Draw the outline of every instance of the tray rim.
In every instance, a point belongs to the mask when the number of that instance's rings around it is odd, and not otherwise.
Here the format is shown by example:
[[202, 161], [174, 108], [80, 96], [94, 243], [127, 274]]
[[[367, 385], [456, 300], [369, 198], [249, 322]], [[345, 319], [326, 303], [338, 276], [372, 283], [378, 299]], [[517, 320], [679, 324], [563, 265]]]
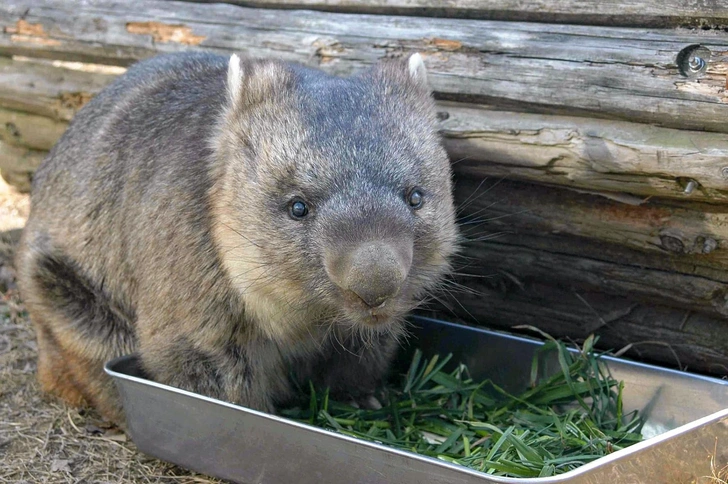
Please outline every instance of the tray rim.
[[[563, 483], [588, 472], [669, 440], [712, 423], [728, 418], [728, 407], [672, 429], [590, 462], [570, 471], [555, 476], [545, 477], [528, 477], [524, 478], [497, 476], [432, 457], [426, 456], [349, 436], [277, 415], [271, 414], [192, 392], [144, 378], [123, 373], [113, 368], [126, 361], [138, 359], [138, 353], [131, 353], [107, 361], [104, 366], [104, 371], [114, 379], [124, 380], [166, 392], [181, 395], [215, 405], [219, 405], [251, 415], [326, 437], [345, 440], [356, 445], [363, 445], [381, 451], [425, 462], [479, 478], [486, 478], [494, 482], [514, 484], [528, 482], [547, 484]], [[610, 356], [602, 356], [605, 360], [640, 368], [669, 373], [683, 377], [696, 379], [719, 385], [728, 385], [728, 381], [721, 379], [634, 361], [629, 359]], [[418, 317], [414, 319], [426, 320], [431, 323], [483, 333], [500, 338], [504, 337], [517, 341], [540, 345], [545, 344], [542, 340], [510, 334], [510, 333], [443, 321], [432, 318]]]
[[[685, 378], [689, 378], [719, 385], [728, 385], [728, 376], [721, 378], [665, 367], [659, 365], [642, 362], [624, 357], [617, 357], [606, 354], [600, 357], [602, 360], [615, 362], [619, 364], [626, 364], [633, 367], [666, 373]], [[482, 333], [493, 336], [531, 344], [544, 345], [545, 341], [535, 336], [531, 336], [511, 333], [501, 329], [495, 329], [479, 326], [472, 326], [464, 324], [451, 322], [423, 316], [415, 316], [410, 319], [427, 321], [429, 323], [460, 330], [464, 329]], [[569, 351], [578, 352], [579, 350], [569, 343], [566, 346]]]

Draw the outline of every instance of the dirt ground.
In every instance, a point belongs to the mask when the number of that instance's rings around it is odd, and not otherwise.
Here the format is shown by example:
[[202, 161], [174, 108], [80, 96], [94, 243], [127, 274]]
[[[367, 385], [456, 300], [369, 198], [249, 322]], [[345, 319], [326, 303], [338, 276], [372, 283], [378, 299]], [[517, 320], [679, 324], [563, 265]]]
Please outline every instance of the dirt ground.
[[215, 483], [219, 481], [200, 476], [141, 454], [126, 435], [106, 423], [92, 410], [71, 408], [40, 393], [35, 376], [37, 351], [35, 337], [14, 284], [14, 273], [10, 263], [13, 252], [29, 210], [29, 196], [17, 193], [0, 178], [0, 483]]

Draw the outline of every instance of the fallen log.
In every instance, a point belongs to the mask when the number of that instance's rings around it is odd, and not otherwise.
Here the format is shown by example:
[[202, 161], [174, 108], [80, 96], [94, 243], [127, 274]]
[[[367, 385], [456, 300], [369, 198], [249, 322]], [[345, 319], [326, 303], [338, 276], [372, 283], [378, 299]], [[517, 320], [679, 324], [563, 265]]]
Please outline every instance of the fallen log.
[[[133, 7], [111, 0], [99, 0], [70, 4], [61, 0], [8, 0], [0, 6], [0, 54], [50, 58], [121, 65], [159, 53], [199, 48], [217, 52], [281, 58], [317, 66], [332, 73], [349, 74], [384, 57], [420, 51], [425, 59], [436, 95], [443, 99], [490, 104], [504, 110], [580, 115], [644, 122], [668, 127], [727, 132], [728, 105], [725, 89], [728, 41], [722, 31], [656, 30], [407, 17], [245, 8], [227, 4], [202, 4], [156, 0], [138, 0]], [[678, 61], [678, 55], [692, 52], [698, 44], [705, 49], [698, 62], [688, 54]]]
[[116, 76], [112, 74], [102, 74], [57, 67], [50, 63], [23, 62], [0, 57], [0, 107], [13, 111], [35, 114], [59, 121], [69, 121], [77, 111]]
[[460, 321], [467, 324], [524, 333], [533, 336], [532, 332], [514, 328], [521, 325], [533, 325], [557, 337], [582, 340], [592, 333], [600, 335], [599, 347], [608, 350], [628, 349], [625, 355], [644, 361], [650, 361], [670, 367], [722, 376], [728, 374], [728, 340], [725, 335], [725, 319], [686, 310], [678, 311], [671, 307], [641, 304], [624, 295], [616, 296], [574, 289], [541, 282], [537, 279], [521, 279], [518, 285], [503, 276], [498, 281], [503, 283], [499, 288], [476, 281], [468, 285], [469, 289], [450, 296], [441, 296], [427, 309], [419, 310], [420, 314]]
[[33, 173], [37, 168], [45, 157], [48, 152], [34, 150], [10, 145], [0, 140], [0, 175], [6, 182], [22, 192], [29, 192]]
[[[463, 0], [444, 2], [437, 0], [228, 0], [224, 2], [243, 6], [288, 9], [307, 9], [336, 12], [479, 19], [519, 21], [643, 27], [696, 26], [719, 26], [728, 24], [728, 7], [719, 0], [704, 0], [700, 2], [686, 2], [682, 0], [641, 0], [637, 1], [613, 0], [490, 0], [486, 2], [479, 0]], [[191, 0], [197, 3], [216, 3], [218, 0]]]
[[[598, 194], [583, 193], [535, 184], [514, 182], [493, 178], [484, 182], [476, 177], [457, 176], [455, 195], [460, 205], [461, 221], [467, 224], [466, 233], [472, 236], [479, 232], [529, 233], [539, 235], [561, 234], [606, 244], [613, 244], [655, 256], [659, 260], [669, 261], [670, 267], [680, 263], [686, 272], [717, 278], [715, 271], [728, 267], [728, 207], [708, 204], [647, 201], [640, 205], [633, 205]], [[728, 282], [727, 274], [719, 279]]]

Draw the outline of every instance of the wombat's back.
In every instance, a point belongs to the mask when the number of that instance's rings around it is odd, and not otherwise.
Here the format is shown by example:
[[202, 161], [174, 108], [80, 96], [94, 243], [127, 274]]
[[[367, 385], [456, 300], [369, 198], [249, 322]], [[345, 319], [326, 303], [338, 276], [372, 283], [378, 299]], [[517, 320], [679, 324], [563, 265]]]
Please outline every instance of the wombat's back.
[[[136, 64], [82, 108], [66, 132], [37, 171], [33, 180], [32, 195], [35, 216], [60, 214], [70, 205], [76, 215], [78, 203], [87, 205], [91, 218], [106, 205], [122, 203], [132, 210], [140, 205], [128, 202], [130, 198], [154, 196], [153, 187], [173, 177], [176, 181], [190, 179], [190, 189], [200, 189], [209, 156], [208, 140], [223, 102], [226, 61], [224, 57], [201, 53], [186, 53], [156, 57]], [[200, 163], [188, 163], [191, 158]]]
[[[31, 212], [22, 246], [31, 246], [39, 253], [61, 252], [80, 266], [89, 278], [103, 280], [109, 286], [144, 277], [152, 262], [165, 254], [153, 245], [160, 235], [195, 225], [205, 224], [209, 216], [205, 201], [211, 182], [209, 172], [211, 153], [209, 139], [224, 100], [225, 58], [201, 53], [189, 53], [157, 57], [135, 65], [85, 106], [39, 168], [33, 182]], [[127, 283], [125, 287], [108, 287], [110, 292], [120, 291], [128, 298], [134, 298], [134, 286]], [[187, 234], [197, 240], [200, 235]]]
[[[165, 283], [176, 266], [210, 266], [211, 245], [206, 197], [211, 184], [209, 169], [211, 151], [208, 140], [224, 101], [226, 58], [206, 54], [194, 53], [162, 56], [135, 65], [82, 108], [34, 175], [31, 197], [31, 213], [25, 228], [16, 260], [19, 285], [37, 331], [40, 354], [38, 375], [44, 388], [72, 402], [90, 401], [108, 415], [116, 415], [118, 410], [93, 397], [106, 391], [97, 387], [104, 360], [137, 350], [136, 322], [142, 298], [153, 298], [164, 312]], [[200, 280], [183, 281], [175, 277], [177, 283], [200, 287]], [[58, 377], [64, 374], [77, 375], [73, 382]], [[205, 277], [204, 272], [190, 271], [190, 277]], [[98, 368], [96, 372], [87, 371], [89, 366]]]

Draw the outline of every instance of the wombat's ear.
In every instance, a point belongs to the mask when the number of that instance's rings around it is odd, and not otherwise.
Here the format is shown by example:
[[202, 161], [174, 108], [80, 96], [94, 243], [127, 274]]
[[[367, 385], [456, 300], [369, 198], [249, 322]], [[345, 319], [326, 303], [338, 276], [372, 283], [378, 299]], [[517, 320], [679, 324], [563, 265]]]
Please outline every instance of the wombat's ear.
[[385, 59], [381, 61], [370, 70], [368, 75], [372, 75], [375, 78], [383, 79], [387, 82], [393, 81], [416, 87], [416, 91], [425, 94], [431, 94], [431, 89], [428, 80], [427, 70], [424, 64], [422, 56], [418, 53], [414, 53], [407, 57], [392, 59]]
[[264, 61], [249, 61], [242, 65], [239, 56], [233, 54], [229, 60], [227, 75], [228, 106], [235, 111], [246, 108], [267, 100], [273, 96], [287, 91], [291, 80], [290, 74], [280, 62]]
[[427, 78], [427, 71], [423, 61], [422, 56], [418, 53], [414, 53], [409, 57], [408, 62], [408, 68], [410, 76], [412, 79], [423, 87], [429, 90], [430, 89], [429, 84]]
[[236, 54], [232, 54], [229, 61], [227, 76], [227, 86], [228, 96], [230, 104], [234, 106], [239, 104], [242, 92], [242, 78], [243, 74], [241, 68], [240, 59]]

